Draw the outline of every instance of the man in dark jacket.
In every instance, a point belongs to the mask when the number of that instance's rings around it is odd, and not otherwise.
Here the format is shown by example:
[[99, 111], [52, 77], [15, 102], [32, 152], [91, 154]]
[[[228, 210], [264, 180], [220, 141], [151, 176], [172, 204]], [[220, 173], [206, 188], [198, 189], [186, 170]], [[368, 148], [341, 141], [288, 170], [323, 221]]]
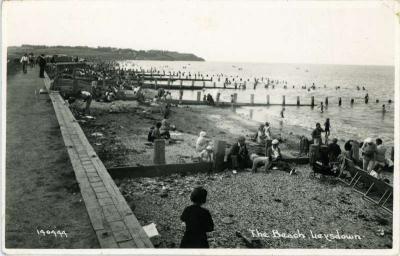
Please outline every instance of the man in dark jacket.
[[241, 135], [238, 139], [237, 143], [234, 144], [231, 148], [227, 158], [229, 163], [232, 163], [232, 156], [236, 156], [237, 160], [238, 167], [241, 169], [247, 168], [251, 166], [251, 163], [248, 150], [247, 151], [247, 147], [245, 143], [245, 137]]
[[322, 144], [321, 133], [325, 131], [321, 128], [321, 127], [320, 123], [316, 123], [316, 127], [313, 131], [311, 135], [312, 135], [312, 137], [314, 144], [319, 145], [321, 145]]
[[338, 161], [337, 160], [338, 156], [341, 154], [341, 149], [339, 145], [337, 143], [338, 140], [335, 137], [330, 144], [328, 146], [328, 153], [329, 161], [332, 162]]
[[44, 72], [46, 65], [46, 61], [44, 57], [44, 54], [41, 54], [38, 59], [38, 63], [40, 68], [39, 76], [40, 78], [44, 78]]

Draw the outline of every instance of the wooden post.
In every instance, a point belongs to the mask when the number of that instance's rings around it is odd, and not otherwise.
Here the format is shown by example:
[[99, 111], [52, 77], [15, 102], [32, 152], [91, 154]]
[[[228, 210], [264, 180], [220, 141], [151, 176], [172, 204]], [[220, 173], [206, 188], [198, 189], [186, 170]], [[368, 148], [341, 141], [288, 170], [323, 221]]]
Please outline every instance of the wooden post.
[[253, 119], [253, 115], [254, 111], [253, 109], [250, 109], [249, 113], [250, 119]]
[[237, 93], [234, 93], [234, 102], [236, 105], [237, 101]]
[[183, 80], [180, 80], [180, 87], [182, 90], [183, 84]]
[[268, 95], [266, 96], [267, 104], [268, 106], [270, 103], [270, 95]]
[[201, 98], [201, 91], [198, 91], [197, 94], [197, 101], [200, 102]]
[[300, 106], [300, 98], [301, 97], [297, 96], [297, 106]]
[[325, 100], [325, 104], [327, 107], [328, 103], [328, 97], [326, 97]]
[[339, 97], [338, 104], [340, 107], [342, 105], [342, 101], [341, 97]]
[[285, 106], [285, 95], [283, 95], [282, 98], [282, 105]]
[[218, 92], [216, 96], [216, 100], [217, 106], [220, 100], [220, 93]]
[[314, 100], [314, 96], [311, 96], [311, 107], [313, 108], [315, 105]]
[[203, 79], [203, 88], [205, 88], [205, 81]]
[[153, 80], [155, 81], [155, 89], [157, 89], [157, 79]]
[[214, 163], [214, 170], [217, 171], [223, 171], [225, 156], [226, 142], [224, 141], [218, 140], [214, 140], [214, 157], [213, 155]]
[[216, 87], [216, 82], [213, 82], [213, 85], [215, 89]]
[[254, 104], [254, 94], [249, 95], [251, 96], [250, 99], [250, 103], [253, 104]]
[[165, 143], [164, 139], [157, 139], [155, 140], [154, 141], [154, 148], [153, 163], [156, 165], [160, 165], [165, 164]]
[[195, 80], [192, 80], [192, 90], [194, 88]]

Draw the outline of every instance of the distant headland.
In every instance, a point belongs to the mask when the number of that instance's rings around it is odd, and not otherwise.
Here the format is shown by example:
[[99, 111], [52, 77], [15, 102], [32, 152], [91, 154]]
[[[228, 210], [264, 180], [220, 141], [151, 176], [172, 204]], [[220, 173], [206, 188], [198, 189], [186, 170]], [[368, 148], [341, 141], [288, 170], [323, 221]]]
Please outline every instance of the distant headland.
[[190, 53], [181, 53], [172, 51], [156, 50], [137, 50], [125, 48], [101, 47], [93, 48], [95, 47], [81, 46], [55, 46], [33, 45], [24, 44], [20, 46], [12, 46], [8, 47], [8, 58], [20, 57], [25, 53], [33, 52], [36, 55], [43, 54], [47, 55], [64, 54], [70, 56], [78, 56], [82, 58], [92, 59], [113, 60], [149, 60], [172, 61], [206, 61], [202, 58]]

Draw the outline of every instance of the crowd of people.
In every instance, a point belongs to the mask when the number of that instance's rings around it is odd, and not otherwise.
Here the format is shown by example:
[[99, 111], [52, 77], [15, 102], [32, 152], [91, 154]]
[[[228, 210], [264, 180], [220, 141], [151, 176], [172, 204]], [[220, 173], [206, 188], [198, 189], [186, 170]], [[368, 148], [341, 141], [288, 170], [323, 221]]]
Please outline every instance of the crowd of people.
[[[313, 144], [319, 145], [323, 145], [321, 135], [325, 131], [325, 140], [326, 150], [321, 150], [321, 165], [330, 167], [325, 169], [325, 173], [330, 173], [334, 175], [338, 174], [338, 164], [344, 157], [351, 161], [355, 164], [360, 166], [365, 171], [377, 178], [381, 179], [383, 175], [381, 175], [384, 170], [390, 170], [393, 166], [393, 147], [392, 150], [391, 160], [386, 157], [387, 148], [383, 144], [383, 140], [380, 138], [376, 138], [375, 141], [371, 138], [366, 138], [362, 143], [355, 140], [348, 140], [344, 145], [344, 153], [342, 150], [336, 138], [332, 139], [331, 143], [328, 144], [330, 132], [330, 121], [328, 118], [325, 123], [325, 130], [321, 128], [320, 123], [316, 123], [316, 126], [311, 135]], [[359, 149], [361, 152], [361, 158], [359, 155]]]
[[22, 66], [22, 72], [25, 74], [27, 74], [29, 65], [32, 69], [33, 68], [36, 66], [37, 63], [39, 66], [39, 76], [40, 78], [44, 78], [44, 73], [46, 66], [47, 62], [44, 54], [42, 54], [36, 57], [35, 56], [33, 53], [26, 53], [21, 57], [20, 62]]

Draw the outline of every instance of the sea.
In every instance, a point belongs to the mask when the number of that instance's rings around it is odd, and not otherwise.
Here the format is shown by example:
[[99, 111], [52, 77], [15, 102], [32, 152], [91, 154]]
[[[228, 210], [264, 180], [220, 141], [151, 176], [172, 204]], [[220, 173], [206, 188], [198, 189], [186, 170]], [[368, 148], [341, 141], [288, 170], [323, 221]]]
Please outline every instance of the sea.
[[[394, 117], [395, 111], [394, 100], [394, 76], [395, 70], [394, 66], [302, 64], [289, 64], [222, 62], [154, 61], [129, 61], [120, 61], [121, 67], [147, 70], [154, 69], [167, 72], [185, 72], [185, 76], [190, 72], [193, 76], [200, 73], [206, 78], [213, 78], [217, 85], [222, 87], [226, 77], [233, 82], [234, 78], [239, 84], [241, 79], [246, 82], [246, 90], [240, 89], [235, 90], [213, 89], [202, 90], [202, 95], [210, 93], [215, 99], [218, 91], [221, 95], [220, 100], [230, 102], [231, 94], [237, 93], [237, 102], [250, 102], [251, 94], [254, 94], [254, 102], [266, 103], [267, 95], [270, 95], [270, 103], [281, 103], [284, 94], [286, 104], [296, 104], [297, 97], [300, 96], [300, 103], [311, 104], [311, 96], [314, 96], [316, 107], [304, 106], [286, 106], [283, 119], [280, 115], [283, 106], [251, 107], [241, 107], [234, 110], [238, 115], [260, 122], [270, 122], [272, 126], [272, 131], [284, 129], [289, 126], [301, 135], [310, 135], [317, 121], [323, 125], [326, 119], [330, 118], [331, 128], [331, 138], [335, 137], [342, 141], [353, 139], [361, 141], [368, 137], [375, 138], [381, 138], [388, 147], [394, 145]], [[183, 99], [197, 100], [197, 91], [185, 90], [183, 94]], [[266, 79], [275, 80], [275, 88], [265, 88]], [[322, 113], [319, 107], [320, 102], [325, 102], [327, 96], [328, 104]], [[171, 90], [173, 99], [179, 97], [177, 90]], [[255, 77], [259, 79], [259, 83], [255, 90], [253, 87]], [[315, 90], [302, 89], [302, 86], [311, 87], [314, 82]], [[365, 104], [364, 97], [368, 92], [369, 102]], [[191, 82], [184, 82], [183, 86], [190, 86]], [[338, 105], [339, 96], [342, 100], [342, 106]], [[284, 89], [283, 81], [287, 82], [287, 89]], [[212, 86], [213, 82], [207, 82], [205, 86]], [[386, 112], [382, 111], [382, 104], [385, 104]], [[355, 104], [349, 104], [353, 97]], [[202, 82], [196, 82], [195, 85], [202, 85]]]

